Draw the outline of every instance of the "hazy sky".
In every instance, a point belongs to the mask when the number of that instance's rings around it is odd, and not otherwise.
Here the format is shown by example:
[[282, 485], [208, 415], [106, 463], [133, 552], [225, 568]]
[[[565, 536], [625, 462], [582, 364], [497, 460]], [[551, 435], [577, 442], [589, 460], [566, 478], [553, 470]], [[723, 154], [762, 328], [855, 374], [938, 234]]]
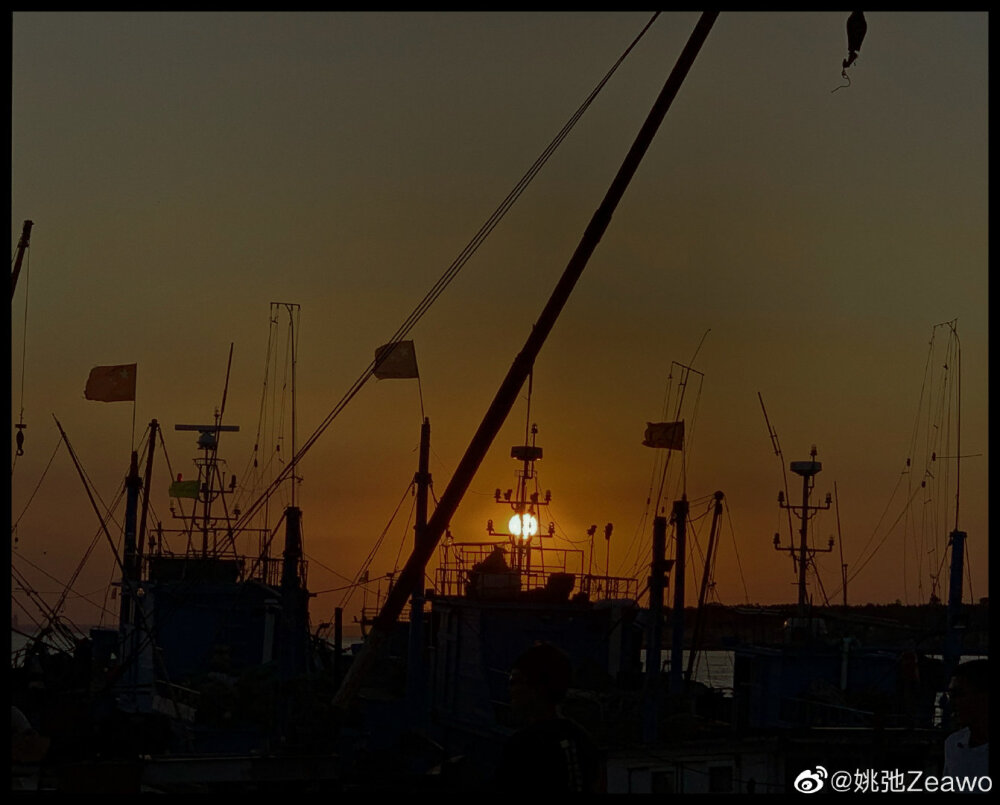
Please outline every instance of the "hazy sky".
[[[298, 442], [312, 433], [646, 23], [648, 13], [17, 13], [13, 14], [11, 253], [25, 218], [35, 221], [29, 257], [12, 303], [12, 425], [23, 408], [28, 440], [12, 476], [17, 565], [43, 591], [59, 587], [32, 566], [66, 581], [97, 531], [97, 521], [64, 449], [37, 486], [58, 442], [55, 414], [104, 501], [113, 500], [128, 464], [133, 406], [86, 401], [82, 392], [91, 366], [137, 362], [136, 440], [154, 416], [163, 426], [172, 470], [193, 478], [194, 434], [174, 432], [173, 424], [209, 422], [222, 397], [230, 342], [235, 345], [224, 420], [242, 428], [222, 442], [232, 472], [243, 471], [258, 431], [272, 300], [301, 304], [297, 374]], [[563, 547], [581, 548], [588, 525], [614, 522], [610, 569], [625, 572], [647, 558], [652, 512], [645, 506], [657, 453], [641, 445], [645, 422], [663, 419], [672, 363], [695, 364], [682, 413], [688, 424], [687, 491], [695, 517], [718, 488], [728, 503], [717, 570], [717, 599], [727, 603], [795, 601], [792, 561], [771, 547], [775, 530], [789, 542], [787, 515], [776, 504], [782, 477], [757, 396], [760, 391], [788, 464], [818, 450], [817, 501], [837, 486], [843, 551], [850, 573], [882, 542], [847, 588], [851, 602], [925, 601], [954, 521], [954, 458], [933, 467], [947, 498], [937, 519], [901, 505], [919, 474], [903, 475], [915, 436], [931, 336], [943, 345], [948, 330], [933, 325], [956, 319], [961, 343], [961, 454], [961, 528], [967, 531], [972, 595], [988, 596], [987, 14], [868, 12], [868, 36], [842, 90], [846, 13], [722, 13], [536, 364], [530, 413], [546, 455], [538, 467]], [[413, 331], [422, 381], [369, 382], [300, 463], [300, 495], [312, 590], [337, 588], [352, 576], [385, 529], [373, 577], [406, 560], [411, 531], [409, 498], [387, 528], [415, 470], [421, 409], [431, 420], [434, 487], [439, 496], [610, 182], [699, 16], [694, 12], [662, 14], [519, 202]], [[484, 539], [487, 518], [505, 519], [492, 494], [516, 481], [509, 448], [523, 439], [527, 413], [522, 399], [501, 432], [451, 524], [455, 540]], [[74, 589], [100, 602], [112, 571], [111, 550], [101, 540]], [[824, 590], [839, 602], [839, 546], [819, 559]], [[168, 524], [168, 470], [160, 463], [153, 489], [154, 512]], [[328, 620], [341, 594], [323, 593], [313, 601], [313, 621]], [[839, 532], [833, 509], [813, 521], [821, 545]], [[75, 617], [96, 621], [99, 611], [74, 598]], [[703, 549], [709, 520], [694, 525]], [[606, 563], [601, 529], [595, 566]]]

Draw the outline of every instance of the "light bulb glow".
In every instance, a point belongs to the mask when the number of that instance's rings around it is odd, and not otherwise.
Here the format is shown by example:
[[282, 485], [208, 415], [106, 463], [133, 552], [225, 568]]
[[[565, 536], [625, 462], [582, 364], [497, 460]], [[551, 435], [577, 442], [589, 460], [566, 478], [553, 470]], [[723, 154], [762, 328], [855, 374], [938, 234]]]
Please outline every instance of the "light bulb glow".
[[528, 512], [524, 514], [514, 514], [509, 521], [509, 530], [512, 535], [520, 538], [526, 541], [538, 533], [538, 522], [536, 517]]

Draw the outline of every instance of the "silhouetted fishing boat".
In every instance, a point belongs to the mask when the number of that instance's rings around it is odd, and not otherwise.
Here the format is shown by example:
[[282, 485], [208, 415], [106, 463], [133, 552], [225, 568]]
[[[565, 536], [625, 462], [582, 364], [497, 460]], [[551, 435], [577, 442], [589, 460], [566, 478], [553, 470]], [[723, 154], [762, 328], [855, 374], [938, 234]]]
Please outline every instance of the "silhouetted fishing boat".
[[[732, 696], [696, 683], [682, 670], [687, 497], [675, 501], [672, 518], [656, 517], [651, 534], [647, 606], [641, 606], [638, 579], [595, 573], [584, 552], [547, 546], [540, 513], [551, 498], [534, 486], [541, 449], [532, 437], [510, 451], [520, 467], [516, 489], [496, 492], [495, 501], [510, 517], [480, 542], [450, 537], [451, 518], [531, 374], [539, 352], [603, 233], [717, 16], [703, 14], [606, 195], [509, 371], [433, 512], [428, 508], [430, 423], [424, 420], [417, 473], [418, 503], [413, 552], [366, 629], [366, 639], [349, 661], [310, 634], [307, 577], [300, 530], [301, 512], [294, 502], [284, 510], [284, 548], [280, 557], [271, 553], [271, 527], [260, 532], [257, 553], [238, 553], [235, 539], [247, 536], [248, 512], [227, 511], [226, 494], [237, 485], [218, 459], [219, 436], [236, 426], [223, 425], [221, 409], [212, 424], [174, 426], [198, 434], [198, 480], [172, 482], [173, 498], [195, 500], [195, 511], [185, 516], [185, 548], [166, 549], [163, 531], [146, 530], [145, 512], [158, 423], [150, 426], [144, 478], [137, 452], [131, 456], [123, 554], [116, 558], [120, 575], [118, 629], [98, 629], [57, 661], [39, 647], [29, 656], [14, 685], [40, 728], [53, 735], [53, 752], [38, 784], [66, 791], [210, 790], [353, 791], [491, 791], [496, 763], [514, 728], [506, 677], [516, 656], [538, 640], [553, 643], [569, 655], [575, 676], [565, 710], [592, 733], [606, 753], [608, 788], [617, 791], [680, 791], [789, 790], [798, 774], [812, 766], [856, 763], [872, 769], [926, 766], [937, 739], [923, 698], [898, 697], [900, 657], [880, 654], [826, 631], [804, 607], [781, 647], [738, 646]], [[791, 465], [804, 479], [800, 560], [804, 574], [810, 480], [820, 469], [814, 457]], [[826, 702], [802, 686], [820, 680], [845, 698]], [[439, 549], [442, 557], [432, 589], [423, 588], [427, 563]], [[870, 690], [874, 678], [879, 705], [864, 708], [849, 696]], [[303, 450], [294, 447], [281, 479], [293, 481]], [[669, 667], [662, 665], [665, 629], [671, 632]], [[673, 526], [674, 559], [667, 559], [668, 529]], [[664, 605], [667, 589], [674, 591], [674, 608]], [[386, 346], [403, 344], [404, 330]]]

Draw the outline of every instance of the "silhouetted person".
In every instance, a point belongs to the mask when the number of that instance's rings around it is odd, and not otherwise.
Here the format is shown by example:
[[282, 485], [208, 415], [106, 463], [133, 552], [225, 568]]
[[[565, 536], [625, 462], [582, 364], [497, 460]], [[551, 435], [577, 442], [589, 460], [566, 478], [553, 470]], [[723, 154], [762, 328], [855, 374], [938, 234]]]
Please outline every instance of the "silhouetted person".
[[977, 659], [958, 665], [953, 673], [949, 693], [949, 700], [952, 712], [954, 725], [960, 728], [948, 736], [945, 742], [943, 775], [961, 777], [985, 776], [989, 774], [988, 749], [989, 669], [987, 659]]
[[28, 719], [18, 707], [12, 705], [11, 749], [12, 755], [12, 764], [35, 764], [40, 762], [48, 750], [50, 743], [49, 739], [40, 735], [33, 727]]
[[498, 770], [496, 784], [502, 791], [538, 794], [544, 793], [599, 792], [605, 789], [604, 762], [595, 741], [582, 727], [559, 714], [559, 705], [568, 690], [572, 672], [571, 662], [565, 653], [551, 644], [540, 643], [526, 650], [515, 662], [510, 674], [511, 704], [523, 725], [506, 743]]

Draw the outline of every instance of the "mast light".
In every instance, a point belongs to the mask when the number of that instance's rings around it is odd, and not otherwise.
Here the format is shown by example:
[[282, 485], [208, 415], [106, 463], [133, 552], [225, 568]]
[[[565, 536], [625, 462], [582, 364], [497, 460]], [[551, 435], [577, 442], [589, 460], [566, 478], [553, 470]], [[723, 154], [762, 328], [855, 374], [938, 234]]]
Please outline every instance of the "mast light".
[[509, 529], [511, 535], [526, 542], [538, 533], [538, 520], [532, 513], [525, 513], [523, 514], [514, 514], [511, 518], [508, 525]]

